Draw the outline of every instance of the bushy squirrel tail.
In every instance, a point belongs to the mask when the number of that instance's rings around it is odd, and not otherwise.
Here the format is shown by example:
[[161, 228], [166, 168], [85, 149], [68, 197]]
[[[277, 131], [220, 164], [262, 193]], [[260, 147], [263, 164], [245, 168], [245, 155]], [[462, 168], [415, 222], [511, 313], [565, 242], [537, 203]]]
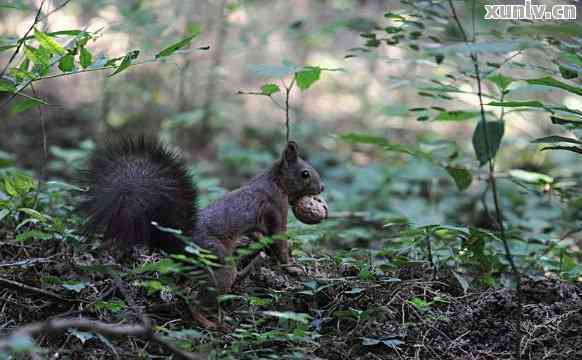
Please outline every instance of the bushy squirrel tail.
[[158, 229], [152, 222], [156, 222], [159, 226], [182, 230], [183, 234], [190, 234], [196, 224], [197, 210], [197, 191], [185, 164], [176, 153], [170, 150], [156, 139], [142, 136], [137, 138], [125, 138], [106, 142], [93, 151], [88, 161], [87, 169], [82, 171], [80, 182], [89, 189], [77, 209], [87, 216], [83, 229], [85, 234], [103, 232], [106, 239], [114, 241], [117, 246], [126, 250], [136, 245], [142, 244], [172, 252], [179, 252], [183, 247], [182, 241], [169, 232]]

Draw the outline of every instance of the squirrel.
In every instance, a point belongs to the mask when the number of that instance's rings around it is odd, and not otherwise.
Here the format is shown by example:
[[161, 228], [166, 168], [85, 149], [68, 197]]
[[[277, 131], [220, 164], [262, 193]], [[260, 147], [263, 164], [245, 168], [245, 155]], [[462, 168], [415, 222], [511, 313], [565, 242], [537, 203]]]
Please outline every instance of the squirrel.
[[[244, 185], [204, 208], [199, 210], [197, 204], [198, 193], [184, 161], [174, 152], [155, 138], [141, 136], [106, 142], [95, 149], [89, 157], [87, 169], [81, 172], [80, 182], [88, 189], [78, 208], [87, 218], [84, 224], [84, 233], [89, 234], [100, 232], [118, 248], [127, 250], [137, 245], [144, 245], [173, 253], [185, 252], [187, 244], [171, 233], [160, 230], [152, 221], [163, 227], [178, 229], [190, 236], [195, 244], [214, 253], [222, 266], [214, 273], [215, 290], [220, 294], [228, 293], [236, 278], [236, 265], [228, 264], [226, 259], [234, 253], [237, 242], [242, 236], [271, 236], [285, 232], [287, 228], [288, 207], [303, 196], [316, 195], [324, 191], [324, 185], [317, 171], [308, 163], [300, 157], [297, 143], [289, 140], [280, 158], [267, 169]], [[286, 239], [279, 238], [274, 240], [268, 251], [283, 265], [291, 264], [289, 245]]]

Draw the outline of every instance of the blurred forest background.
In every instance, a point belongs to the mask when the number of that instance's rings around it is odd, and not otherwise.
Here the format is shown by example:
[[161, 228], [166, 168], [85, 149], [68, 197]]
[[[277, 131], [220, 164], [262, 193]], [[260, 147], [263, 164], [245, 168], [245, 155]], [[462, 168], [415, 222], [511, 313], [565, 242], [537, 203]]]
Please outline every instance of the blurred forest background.
[[[544, 1], [546, 5], [571, 4], [577, 7], [578, 21], [535, 21], [483, 20], [485, 2], [455, 1], [457, 20], [446, 1], [335, 0], [202, 0], [198, 1], [130, 0], [16, 1], [0, 2], [0, 70], [9, 62], [15, 45], [41, 14], [36, 29], [44, 34], [75, 29], [92, 34], [84, 47], [91, 54], [90, 64], [58, 64], [64, 68], [40, 75], [24, 93], [48, 103], [39, 107], [5, 89], [0, 94], [0, 165], [55, 182], [48, 182], [45, 211], [56, 217], [71, 213], [76, 194], [65, 190], [96, 141], [120, 133], [132, 134], [151, 133], [176, 146], [191, 164], [203, 195], [202, 205], [237, 187], [276, 159], [285, 142], [285, 89], [299, 70], [318, 68], [316, 78], [303, 89], [295, 85], [288, 96], [292, 138], [325, 180], [331, 219], [311, 228], [292, 220], [291, 229], [296, 258], [309, 264], [319, 264], [320, 256], [342, 266], [348, 264], [359, 281], [376, 281], [407, 263], [424, 264], [421, 273], [447, 268], [462, 293], [482, 286], [515, 287], [515, 269], [536, 278], [549, 277], [577, 282], [582, 274], [579, 261], [582, 242], [582, 203], [579, 129], [582, 118], [582, 49], [580, 20], [582, 4], [575, 1]], [[439, 302], [415, 293], [403, 301], [405, 305], [422, 313]], [[13, 215], [3, 214], [5, 233], [15, 235], [25, 230], [11, 227], [27, 217], [15, 209]], [[485, 118], [501, 126], [488, 133], [493, 144], [484, 145], [478, 126]], [[161, 49], [191, 35], [191, 47], [182, 46], [169, 56], [154, 57]], [[27, 234], [17, 241], [46, 238], [47, 229]], [[481, 114], [476, 80], [480, 80], [485, 106]], [[132, 54], [133, 65], [116, 73], [128, 54]], [[71, 230], [60, 239], [84, 242]], [[540, 143], [571, 149], [540, 151]], [[5, 75], [22, 85], [22, 75], [17, 71]], [[70, 34], [52, 36], [64, 47]], [[473, 55], [478, 54], [479, 77], [475, 77]], [[404, 343], [384, 343], [386, 353]], [[362, 285], [353, 286], [351, 296], [364, 291]], [[277, 91], [264, 90], [265, 84], [277, 84]], [[363, 347], [378, 346], [378, 342], [364, 340]], [[517, 269], [506, 258], [510, 249]], [[380, 334], [365, 338], [386, 341]], [[538, 351], [537, 345], [533, 340], [528, 351]], [[403, 351], [413, 358], [413, 348]], [[13, 66], [21, 66], [20, 54]], [[556, 355], [565, 348], [555, 346]], [[464, 48], [459, 43], [475, 43]]]
[[[415, 121], [419, 113], [407, 110], [441, 105], [449, 100], [423, 96], [421, 89], [435, 84], [433, 79], [445, 77], [452, 69], [437, 64], [408, 47], [383, 46], [370, 53], [358, 53], [363, 44], [361, 34], [383, 26], [382, 12], [401, 9], [399, 1], [198, 1], [194, 2], [156, 1], [81, 1], [68, 2], [46, 1], [41, 30], [46, 31], [81, 29], [97, 33], [96, 38], [87, 45], [95, 59], [121, 56], [137, 48], [141, 51], [140, 58], [146, 58], [176, 39], [199, 32], [194, 46], [211, 46], [209, 51], [184, 51], [164, 61], [144, 63], [112, 78], [106, 70], [46, 79], [34, 85], [36, 93], [49, 103], [42, 111], [46, 126], [50, 174], [70, 176], [85, 153], [78, 151], [80, 145], [109, 133], [154, 133], [181, 148], [184, 154], [198, 161], [196, 171], [218, 171], [248, 177], [271, 161], [284, 140], [284, 113], [266, 97], [242, 95], [238, 91], [256, 91], [269, 80], [269, 67], [289, 63], [297, 66], [314, 65], [337, 71], [323, 73], [316, 85], [304, 93], [296, 89], [291, 96], [292, 137], [304, 144], [307, 154], [329, 180], [339, 182], [328, 191], [336, 210], [370, 210], [377, 206], [428, 223], [438, 223], [461, 215], [458, 207], [448, 203], [442, 210], [436, 195], [410, 203], [411, 186], [405, 186], [407, 207], [401, 206], [390, 184], [434, 183], [419, 187], [417, 192], [434, 192], [448, 196], [453, 190], [434, 181], [448, 179], [445, 173], [415, 158], [356, 151], [336, 138], [338, 134], [350, 131], [376, 133], [403, 144], [452, 140], [462, 152], [471, 152], [470, 136], [475, 125], [473, 121]], [[552, 125], [544, 114], [515, 112], [507, 114], [506, 133], [500, 158], [502, 170], [516, 168], [537, 169], [575, 162], [576, 155], [564, 153], [539, 153], [531, 140], [551, 132]], [[14, 114], [4, 105], [0, 132], [2, 150], [14, 155], [19, 166], [38, 171], [43, 161], [37, 108]], [[0, 32], [8, 39], [26, 32], [42, 2], [17, 1], [1, 12]], [[534, 94], [543, 99], [556, 99], [572, 108], [580, 108], [580, 97], [542, 88], [523, 87], [512, 94]], [[526, 75], [536, 66], [551, 66], [552, 59], [541, 56], [535, 50], [520, 54], [515, 60], [534, 65], [524, 69], [516, 66], [510, 70]], [[477, 108], [478, 100], [472, 93], [472, 83], [462, 83], [455, 107]], [[218, 174], [222, 185], [234, 187], [241, 182], [240, 178]], [[500, 22], [479, 21], [481, 32], [493, 30]], [[1, 55], [6, 62], [11, 53], [5, 50]], [[475, 164], [470, 156], [460, 161]], [[567, 166], [568, 177], [576, 167]]]
[[[310, 65], [332, 70], [322, 72], [320, 80], [306, 92], [294, 89], [290, 98], [292, 138], [299, 141], [307, 155], [331, 185], [326, 193], [335, 211], [366, 211], [367, 215], [380, 219], [399, 217], [416, 224], [463, 223], [482, 225], [480, 198], [485, 186], [471, 143], [475, 116], [430, 121], [425, 110], [460, 109], [479, 110], [474, 81], [454, 78], [471, 70], [470, 62], [457, 67], [436, 62], [431, 54], [421, 54], [410, 41], [397, 46], [364, 47], [367, 33], [385, 27], [389, 21], [381, 14], [405, 7], [400, 1], [204, 1], [186, 2], [164, 1], [46, 1], [40, 31], [80, 29], [96, 33], [87, 46], [96, 62], [121, 56], [137, 49], [145, 63], [110, 78], [111, 71], [93, 71], [34, 82], [34, 91], [50, 105], [41, 107], [48, 149], [48, 175], [71, 178], [94, 140], [112, 133], [153, 133], [180, 148], [185, 156], [197, 162], [193, 170], [201, 175], [203, 189], [218, 185], [232, 189], [274, 160], [284, 142], [284, 91], [272, 95], [277, 105], [264, 96], [243, 95], [238, 92], [257, 92], [264, 83], [282, 84], [286, 70]], [[565, 131], [561, 126], [551, 124], [545, 112], [506, 111], [503, 143], [497, 166], [505, 176], [512, 169], [534, 170], [574, 181], [578, 178], [577, 155], [564, 152], [540, 152], [531, 141], [544, 135]], [[3, 105], [0, 133], [2, 150], [13, 156], [19, 166], [39, 172], [44, 162], [38, 108], [20, 112]], [[477, 169], [471, 188], [464, 194], [459, 193], [444, 169], [420, 158], [397, 153], [356, 148], [337, 138], [346, 131], [373, 134], [404, 146], [425, 146], [428, 152], [453, 152], [456, 165]], [[27, 31], [41, 2], [15, 1], [1, 12], [0, 32], [7, 43]], [[555, 60], [534, 46], [514, 54], [505, 70], [514, 77], [536, 76], [536, 70], [555, 67]], [[556, 89], [521, 84], [512, 88], [512, 99], [540, 99], [580, 110], [581, 96]], [[550, 218], [521, 214], [515, 220], [537, 222], [534, 227], [539, 232], [561, 213], [556, 200], [544, 195], [537, 197], [524, 196], [520, 201], [552, 202], [553, 207], [534, 210], [553, 212]], [[180, 38], [197, 33], [192, 50], [184, 50], [159, 61], [149, 60], [156, 52]], [[479, 31], [486, 36], [513, 22], [483, 21], [484, 8], [479, 6], [477, 19]], [[453, 18], [447, 15], [437, 21], [438, 30], [451, 39], [458, 35]], [[455, 98], [434, 90], [442, 79], [455, 79]], [[459, 14], [469, 26], [471, 11], [459, 2]], [[501, 182], [511, 194], [524, 191], [509, 181]], [[484, 54], [489, 63], [504, 62], [499, 53]], [[421, 28], [415, 36], [430, 37], [432, 29]], [[495, 83], [484, 82], [485, 92], [495, 91]], [[523, 212], [538, 208], [520, 205]], [[4, 51], [2, 55], [6, 63], [11, 51]], [[515, 50], [506, 44], [500, 51]], [[482, 72], [494, 74], [491, 66]], [[209, 45], [209, 50], [195, 50]]]

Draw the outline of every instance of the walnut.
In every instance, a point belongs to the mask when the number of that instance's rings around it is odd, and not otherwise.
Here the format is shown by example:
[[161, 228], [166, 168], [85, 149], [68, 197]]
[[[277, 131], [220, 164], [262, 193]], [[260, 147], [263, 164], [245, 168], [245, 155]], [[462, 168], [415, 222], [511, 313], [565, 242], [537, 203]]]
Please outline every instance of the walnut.
[[295, 216], [298, 220], [306, 224], [317, 224], [324, 220], [328, 217], [328, 206], [324, 199], [317, 196], [303, 196], [293, 205], [292, 209]]

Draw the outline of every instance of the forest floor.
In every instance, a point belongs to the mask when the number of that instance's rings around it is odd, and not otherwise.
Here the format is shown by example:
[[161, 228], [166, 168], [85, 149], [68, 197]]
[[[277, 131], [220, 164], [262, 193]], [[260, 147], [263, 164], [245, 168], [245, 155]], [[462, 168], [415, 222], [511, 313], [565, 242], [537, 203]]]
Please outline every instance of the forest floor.
[[[193, 297], [195, 290], [186, 276], [171, 274], [182, 297], [167, 291], [150, 291], [158, 274], [149, 277], [149, 287], [144, 286], [143, 272], [134, 270], [159, 258], [154, 254], [141, 255], [136, 262], [119, 266], [113, 263], [111, 257], [97, 249], [81, 254], [66, 247], [45, 243], [28, 246], [3, 243], [0, 254], [0, 335], [5, 335], [17, 327], [31, 322], [57, 318], [83, 317], [115, 324], [140, 323], [143, 313], [157, 325], [157, 330], [181, 348], [201, 354], [213, 353], [218, 358], [397, 359], [515, 359], [518, 346], [522, 359], [582, 359], [582, 286], [561, 282], [555, 279], [523, 279], [520, 313], [515, 290], [502, 288], [463, 289], [455, 275], [441, 270], [435, 276], [427, 263], [411, 263], [391, 273], [375, 274], [364, 281], [359, 270], [349, 265], [338, 265], [331, 257], [303, 258], [306, 275], [299, 277], [284, 275], [276, 265], [266, 263], [237, 286], [221, 312], [222, 326], [213, 330], [197, 328], [193, 319], [195, 306], [189, 306], [179, 299]], [[71, 330], [61, 334], [45, 334], [37, 338], [41, 351], [53, 358], [149, 358], [169, 354], [159, 346], [139, 338], [127, 337], [108, 338], [80, 331]], [[124, 278], [125, 290], [119, 292], [114, 277], [134, 274], [133, 278]], [[121, 272], [104, 271], [104, 263]]]

